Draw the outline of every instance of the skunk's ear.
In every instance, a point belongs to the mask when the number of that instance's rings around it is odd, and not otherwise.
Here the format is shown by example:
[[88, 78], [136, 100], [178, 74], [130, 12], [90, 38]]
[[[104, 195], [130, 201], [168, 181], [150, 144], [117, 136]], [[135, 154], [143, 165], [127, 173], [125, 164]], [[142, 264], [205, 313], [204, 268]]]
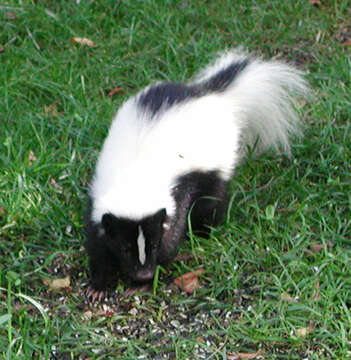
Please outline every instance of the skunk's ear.
[[105, 213], [102, 218], [102, 225], [104, 229], [107, 234], [112, 235], [114, 232], [116, 225], [116, 220], [115, 216], [109, 213]]
[[153, 221], [155, 221], [157, 223], [162, 223], [166, 220], [167, 212], [165, 208], [162, 209], [155, 213], [152, 217]]
[[151, 216], [148, 217], [141, 222], [142, 228], [143, 226], [143, 230], [148, 229], [153, 229], [155, 225], [160, 225], [161, 227], [166, 219], [167, 213], [165, 208], [163, 208]]

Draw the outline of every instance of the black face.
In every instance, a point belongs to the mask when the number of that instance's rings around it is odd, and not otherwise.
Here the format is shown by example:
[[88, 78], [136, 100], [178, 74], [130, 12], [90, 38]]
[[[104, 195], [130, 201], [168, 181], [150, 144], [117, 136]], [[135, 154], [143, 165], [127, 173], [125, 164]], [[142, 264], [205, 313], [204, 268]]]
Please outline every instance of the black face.
[[166, 210], [162, 209], [152, 216], [147, 217], [140, 221], [134, 221], [124, 218], [118, 218], [111, 214], [104, 214], [102, 218], [102, 226], [105, 232], [104, 237], [105, 245], [111, 253], [119, 265], [119, 269], [122, 273], [133, 281], [144, 282], [148, 281], [152, 279], [157, 265], [157, 257], [163, 232], [163, 224], [166, 218]]

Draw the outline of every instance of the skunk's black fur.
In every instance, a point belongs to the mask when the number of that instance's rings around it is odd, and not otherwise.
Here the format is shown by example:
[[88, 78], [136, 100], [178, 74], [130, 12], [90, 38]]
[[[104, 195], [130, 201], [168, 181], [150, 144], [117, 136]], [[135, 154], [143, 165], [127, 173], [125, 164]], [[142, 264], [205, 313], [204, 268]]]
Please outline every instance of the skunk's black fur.
[[249, 60], [247, 59], [237, 63], [234, 63], [223, 69], [206, 81], [199, 84], [186, 84], [170, 82], [158, 84], [150, 88], [141, 95], [138, 101], [140, 105], [155, 115], [162, 109], [163, 111], [174, 105], [181, 103], [192, 98], [197, 98], [213, 92], [222, 92], [230, 85], [238, 73], [239, 73], [249, 64]]

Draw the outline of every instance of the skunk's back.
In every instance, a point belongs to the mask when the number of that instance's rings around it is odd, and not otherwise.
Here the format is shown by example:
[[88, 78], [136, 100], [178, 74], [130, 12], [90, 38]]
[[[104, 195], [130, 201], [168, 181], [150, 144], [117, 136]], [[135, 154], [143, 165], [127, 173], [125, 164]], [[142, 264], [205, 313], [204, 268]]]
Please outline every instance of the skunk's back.
[[137, 219], [154, 213], [162, 208], [166, 208], [169, 215], [175, 211], [175, 205], [170, 192], [180, 176], [194, 171], [207, 172], [217, 171], [224, 180], [229, 180], [237, 163], [247, 146], [257, 145], [256, 149], [261, 151], [271, 147], [289, 152], [289, 135], [298, 131], [298, 117], [295, 112], [293, 102], [295, 97], [306, 93], [307, 87], [301, 73], [292, 67], [283, 63], [256, 59], [240, 51], [231, 51], [221, 55], [215, 62], [201, 71], [196, 78], [187, 84], [175, 83], [161, 83], [148, 87], [126, 102], [121, 108], [115, 118], [99, 158], [91, 191], [93, 202], [93, 217], [97, 222], [105, 212]]

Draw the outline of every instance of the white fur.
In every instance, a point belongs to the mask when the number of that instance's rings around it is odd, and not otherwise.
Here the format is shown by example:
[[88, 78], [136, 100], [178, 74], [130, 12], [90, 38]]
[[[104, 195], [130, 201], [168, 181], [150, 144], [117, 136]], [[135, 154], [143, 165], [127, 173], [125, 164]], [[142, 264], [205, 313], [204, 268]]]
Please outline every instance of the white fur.
[[139, 260], [142, 266], [143, 264], [144, 266], [146, 259], [145, 242], [145, 238], [141, 227], [140, 225], [138, 228], [139, 233], [137, 241], [139, 256]]
[[[224, 180], [230, 180], [235, 166], [242, 157], [248, 145], [253, 145], [259, 136], [258, 151], [271, 147], [289, 152], [289, 134], [298, 130], [298, 119], [292, 106], [292, 101], [295, 96], [305, 94], [307, 87], [300, 73], [290, 66], [277, 62], [264, 62], [257, 59], [252, 61], [225, 91], [211, 94], [184, 102], [159, 112], [156, 119], [151, 119], [151, 114], [137, 106], [138, 95], [125, 103], [115, 117], [99, 158], [91, 191], [93, 202], [92, 219], [97, 222], [101, 221], [102, 215], [107, 212], [136, 220], [152, 214], [165, 207], [169, 216], [174, 214], [175, 204], [170, 192], [177, 177], [191, 171], [205, 171], [218, 170]], [[194, 82], [199, 82], [210, 77], [224, 67], [239, 59], [244, 59], [248, 55], [237, 51], [224, 53], [215, 63], [201, 72]]]

